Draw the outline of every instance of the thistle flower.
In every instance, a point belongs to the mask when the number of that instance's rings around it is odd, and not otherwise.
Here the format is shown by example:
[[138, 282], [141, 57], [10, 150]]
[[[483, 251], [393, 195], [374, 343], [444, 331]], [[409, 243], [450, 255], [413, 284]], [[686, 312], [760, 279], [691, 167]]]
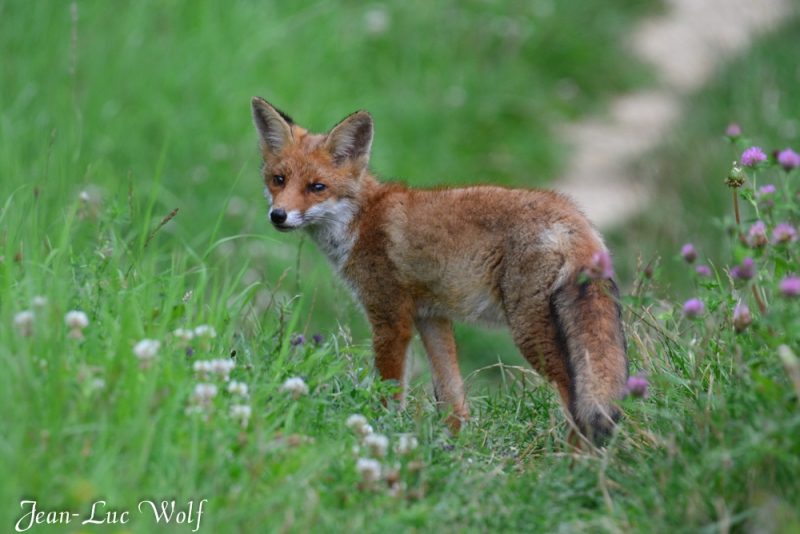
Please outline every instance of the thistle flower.
[[418, 440], [413, 436], [404, 434], [399, 436], [397, 441], [394, 446], [394, 451], [398, 454], [402, 455], [406, 455], [418, 447]]
[[731, 137], [729, 138], [735, 139], [741, 136], [741, 130], [740, 126], [736, 123], [730, 123], [726, 130], [726, 136]]
[[646, 373], [640, 371], [636, 375], [629, 377], [626, 385], [626, 389], [629, 395], [639, 398], [647, 398], [650, 396], [649, 387], [649, 383], [646, 377]]
[[688, 243], [682, 247], [681, 253], [686, 262], [691, 264], [696, 260], [698, 256], [697, 252], [695, 248], [692, 244]]
[[600, 251], [593, 254], [587, 273], [590, 278], [597, 279], [609, 279], [613, 277], [614, 273], [612, 265], [612, 261], [609, 253], [605, 251]]
[[712, 277], [712, 273], [711, 268], [705, 265], [699, 265], [695, 267], [695, 272], [696, 272], [698, 276], [707, 277]]
[[760, 163], [766, 161], [767, 157], [762, 151], [759, 147], [753, 146], [745, 151], [742, 155], [741, 160], [744, 165], [750, 167], [754, 167]]
[[696, 318], [700, 316], [705, 311], [705, 307], [704, 303], [700, 300], [696, 298], [692, 298], [684, 303], [683, 310], [684, 314], [689, 318]]
[[381, 471], [381, 465], [377, 460], [368, 458], [358, 458], [356, 465], [356, 470], [366, 482], [374, 482], [380, 479]]
[[65, 322], [70, 329], [69, 337], [76, 339], [83, 339], [83, 335], [82, 330], [88, 326], [89, 322], [87, 315], [82, 311], [74, 310], [69, 312], [65, 316]]
[[364, 446], [368, 448], [371, 455], [375, 457], [381, 458], [385, 457], [388, 449], [389, 440], [385, 435], [372, 433], [366, 436], [365, 435], [363, 442]]
[[210, 339], [215, 338], [217, 334], [213, 326], [207, 325], [198, 325], [194, 330], [194, 336], [201, 338], [206, 338]]
[[731, 269], [731, 275], [735, 278], [743, 280], [748, 280], [754, 277], [755, 273], [754, 262], [752, 258], [744, 257], [740, 265], [736, 266]]
[[290, 344], [293, 346], [300, 346], [304, 344], [305, 342], [305, 338], [303, 334], [301, 334], [293, 333], [291, 337]]
[[784, 170], [788, 172], [800, 166], [800, 156], [791, 149], [787, 148], [779, 153], [777, 157], [777, 160]]
[[239, 396], [244, 398], [248, 397], [248, 387], [246, 383], [233, 380], [229, 384], [227, 388], [228, 392], [234, 395]]
[[230, 417], [236, 420], [240, 420], [243, 428], [247, 428], [252, 412], [252, 408], [248, 405], [232, 405], [230, 411]]
[[747, 305], [738, 302], [734, 310], [733, 317], [733, 324], [737, 333], [740, 333], [749, 327], [752, 322], [752, 316]]
[[772, 237], [773, 244], [792, 243], [797, 241], [797, 233], [793, 226], [787, 222], [784, 222], [777, 224], [773, 230]]
[[793, 276], [788, 276], [779, 282], [779, 288], [781, 295], [787, 298], [794, 298], [800, 295], [800, 278]]
[[309, 394], [309, 389], [307, 385], [302, 378], [298, 377], [293, 377], [286, 380], [280, 388], [281, 391], [286, 391], [291, 393], [294, 399], [299, 399], [303, 395]]
[[767, 230], [766, 224], [762, 221], [756, 221], [750, 228], [748, 234], [749, 237], [748, 242], [751, 247], [758, 248], [765, 246], [768, 242], [766, 234]]
[[179, 328], [173, 331], [173, 337], [178, 340], [182, 344], [188, 344], [194, 337], [194, 332], [190, 329]]
[[149, 339], [143, 339], [134, 346], [133, 351], [136, 357], [143, 362], [147, 362], [155, 358], [161, 345], [160, 341]]
[[28, 337], [32, 335], [32, 326], [35, 319], [34, 313], [30, 310], [26, 310], [15, 314], [13, 321], [14, 326], [18, 329], [20, 335]]

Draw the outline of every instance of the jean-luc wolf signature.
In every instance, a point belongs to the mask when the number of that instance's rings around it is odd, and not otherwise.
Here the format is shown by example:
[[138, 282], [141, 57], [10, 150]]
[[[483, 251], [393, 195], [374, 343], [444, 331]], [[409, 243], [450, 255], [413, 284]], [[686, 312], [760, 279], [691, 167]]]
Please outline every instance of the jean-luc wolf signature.
[[[199, 531], [201, 517], [203, 513], [203, 505], [208, 499], [202, 499], [194, 511], [194, 501], [189, 501], [187, 510], [176, 510], [176, 501], [162, 501], [158, 504], [148, 500], [141, 501], [138, 506], [138, 513], [148, 515], [152, 512], [155, 522], [186, 524], [190, 526], [196, 522], [196, 526], [191, 532]], [[24, 532], [39, 524], [67, 524], [73, 520], [80, 521], [81, 514], [68, 511], [53, 511], [37, 510], [37, 500], [22, 500], [20, 505], [24, 512], [27, 507], [31, 507], [18, 521], [15, 528], [16, 532]], [[130, 522], [130, 514], [128, 510], [116, 510], [104, 511], [107, 502], [102, 500], [92, 503], [90, 518], [83, 520], [80, 524], [84, 525], [95, 524], [124, 524]]]

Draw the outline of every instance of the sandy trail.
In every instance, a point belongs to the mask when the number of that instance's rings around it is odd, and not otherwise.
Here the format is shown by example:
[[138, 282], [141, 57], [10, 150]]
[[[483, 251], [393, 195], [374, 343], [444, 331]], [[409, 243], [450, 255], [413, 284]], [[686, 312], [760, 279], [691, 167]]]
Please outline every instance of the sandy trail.
[[630, 43], [635, 54], [655, 67], [658, 77], [658, 87], [649, 90], [621, 96], [612, 101], [609, 116], [603, 119], [593, 118], [563, 126], [560, 132], [563, 139], [574, 147], [574, 156], [565, 174], [552, 187], [568, 194], [577, 200], [591, 220], [603, 229], [617, 225], [648, 207], [650, 196], [647, 187], [627, 172], [627, 163], [659, 144], [681, 115], [684, 97], [709, 81], [719, 64], [727, 58], [746, 49], [754, 37], [775, 27], [792, 12], [789, 0], [668, 0], [665, 15], [643, 20], [634, 31]]

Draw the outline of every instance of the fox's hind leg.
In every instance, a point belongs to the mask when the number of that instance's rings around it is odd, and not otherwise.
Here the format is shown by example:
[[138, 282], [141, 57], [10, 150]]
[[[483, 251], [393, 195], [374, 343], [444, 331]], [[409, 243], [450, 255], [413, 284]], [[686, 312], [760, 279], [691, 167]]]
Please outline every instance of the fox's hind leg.
[[452, 321], [446, 318], [417, 318], [416, 323], [417, 330], [420, 334], [427, 356], [432, 378], [435, 396], [440, 408], [445, 409], [452, 408], [452, 415], [448, 417], [447, 423], [455, 432], [460, 429], [462, 422], [469, 419], [469, 411], [466, 404], [462, 378], [457, 360], [456, 347], [452, 327]]

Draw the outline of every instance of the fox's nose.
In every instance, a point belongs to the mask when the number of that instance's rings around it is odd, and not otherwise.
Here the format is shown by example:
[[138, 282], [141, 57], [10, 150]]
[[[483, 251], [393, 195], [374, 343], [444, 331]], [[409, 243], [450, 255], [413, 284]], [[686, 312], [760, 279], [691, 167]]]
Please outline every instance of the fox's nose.
[[284, 209], [273, 209], [270, 215], [271, 221], [275, 224], [280, 224], [284, 223], [287, 219], [287, 214]]

